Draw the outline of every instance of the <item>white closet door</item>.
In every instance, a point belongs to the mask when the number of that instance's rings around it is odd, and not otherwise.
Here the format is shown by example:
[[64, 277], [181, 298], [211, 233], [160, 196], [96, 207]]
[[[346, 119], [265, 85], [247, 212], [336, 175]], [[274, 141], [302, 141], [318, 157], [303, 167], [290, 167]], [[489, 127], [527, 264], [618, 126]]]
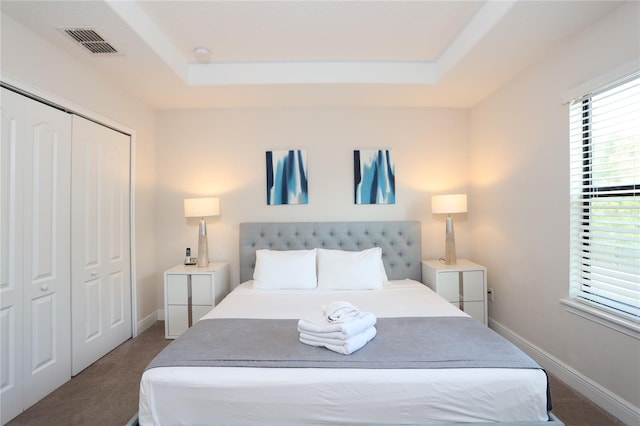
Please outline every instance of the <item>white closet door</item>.
[[1, 126], [0, 183], [1, 212], [0, 217], [0, 393], [1, 418], [0, 423], [4, 424], [23, 411], [23, 376], [23, 307], [24, 303], [22, 279], [23, 274], [22, 193], [22, 188], [17, 186], [22, 184], [20, 167], [22, 156], [18, 148], [24, 135], [24, 125], [25, 105], [23, 97], [2, 88], [2, 102], [0, 106], [2, 118]]
[[72, 182], [72, 329], [72, 375], [76, 374], [132, 336], [130, 262], [130, 137], [80, 117], [73, 116]]
[[28, 321], [24, 328], [25, 343], [25, 353], [30, 355], [25, 361], [25, 399], [27, 407], [38, 401], [70, 378], [71, 343], [70, 338], [70, 228], [71, 127], [69, 115], [38, 102], [27, 100], [26, 136], [24, 170], [25, 181], [23, 198], [24, 242], [25, 317]]
[[70, 223], [70, 197], [71, 121], [68, 114], [2, 89], [2, 210], [1, 214], [2, 266], [0, 290], [2, 309], [0, 314], [2, 342], [1, 397], [3, 423], [40, 399], [70, 378]]

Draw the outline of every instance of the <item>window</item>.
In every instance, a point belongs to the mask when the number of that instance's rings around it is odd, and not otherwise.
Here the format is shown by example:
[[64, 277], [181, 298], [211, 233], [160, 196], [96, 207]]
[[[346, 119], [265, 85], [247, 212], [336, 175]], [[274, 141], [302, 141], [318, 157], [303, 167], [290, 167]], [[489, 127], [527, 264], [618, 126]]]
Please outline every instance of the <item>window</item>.
[[571, 298], [640, 324], [640, 72], [632, 76], [574, 101], [570, 104], [570, 141], [571, 249], [570, 292]]

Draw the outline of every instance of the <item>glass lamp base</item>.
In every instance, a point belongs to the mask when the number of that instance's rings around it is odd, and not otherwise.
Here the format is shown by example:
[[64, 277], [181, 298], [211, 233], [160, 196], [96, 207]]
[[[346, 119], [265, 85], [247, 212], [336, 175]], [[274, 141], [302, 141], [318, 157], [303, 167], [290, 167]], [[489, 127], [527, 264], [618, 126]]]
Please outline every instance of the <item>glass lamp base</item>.
[[198, 248], [197, 267], [206, 267], [209, 265], [208, 244], [207, 239], [206, 222], [203, 218], [200, 221], [199, 229]]
[[445, 258], [445, 265], [456, 265], [457, 262], [456, 255], [455, 237], [452, 218], [449, 216], [446, 223], [446, 235]]

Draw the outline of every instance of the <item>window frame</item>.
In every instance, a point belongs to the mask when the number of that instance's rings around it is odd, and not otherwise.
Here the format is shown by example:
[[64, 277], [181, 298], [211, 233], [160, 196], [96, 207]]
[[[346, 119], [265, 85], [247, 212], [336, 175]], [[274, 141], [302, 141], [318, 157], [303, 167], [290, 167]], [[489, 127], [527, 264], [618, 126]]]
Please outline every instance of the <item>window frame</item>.
[[[597, 300], [590, 300], [584, 295], [593, 294], [588, 291], [590, 286], [585, 282], [591, 279], [582, 276], [578, 277], [573, 268], [577, 265], [584, 270], [591, 267], [590, 250], [594, 240], [591, 234], [594, 222], [591, 218], [591, 211], [598, 207], [593, 207], [593, 201], [612, 197], [640, 197], [640, 182], [626, 185], [609, 185], [595, 186], [593, 157], [597, 143], [593, 139], [592, 131], [593, 119], [593, 97], [607, 92], [623, 84], [636, 80], [640, 83], [640, 72], [637, 72], [615, 83], [576, 99], [570, 107], [569, 118], [574, 113], [573, 108], [579, 107], [581, 112], [580, 132], [581, 136], [582, 162], [580, 179], [580, 194], [582, 202], [582, 222], [578, 224], [579, 220], [575, 218], [576, 213], [573, 206], [570, 210], [570, 220], [571, 226], [581, 225], [585, 232], [578, 235], [571, 233], [570, 274], [570, 300], [560, 300], [566, 306], [568, 311], [610, 327], [636, 338], [640, 339], [640, 313], [628, 313], [615, 308], [615, 299], [610, 299], [612, 303], [607, 304]], [[571, 162], [578, 159], [573, 153], [570, 156]], [[579, 278], [579, 284], [574, 282], [574, 278]], [[595, 295], [595, 299], [604, 299], [600, 296]]]

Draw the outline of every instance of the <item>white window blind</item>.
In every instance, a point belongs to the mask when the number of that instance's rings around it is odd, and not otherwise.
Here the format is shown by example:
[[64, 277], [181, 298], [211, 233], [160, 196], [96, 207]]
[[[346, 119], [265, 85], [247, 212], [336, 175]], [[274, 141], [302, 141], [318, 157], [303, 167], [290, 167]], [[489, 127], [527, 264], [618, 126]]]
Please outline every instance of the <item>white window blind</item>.
[[574, 101], [570, 104], [570, 178], [571, 214], [570, 218], [571, 234], [571, 297], [580, 301], [640, 323], [640, 72], [632, 76]]

